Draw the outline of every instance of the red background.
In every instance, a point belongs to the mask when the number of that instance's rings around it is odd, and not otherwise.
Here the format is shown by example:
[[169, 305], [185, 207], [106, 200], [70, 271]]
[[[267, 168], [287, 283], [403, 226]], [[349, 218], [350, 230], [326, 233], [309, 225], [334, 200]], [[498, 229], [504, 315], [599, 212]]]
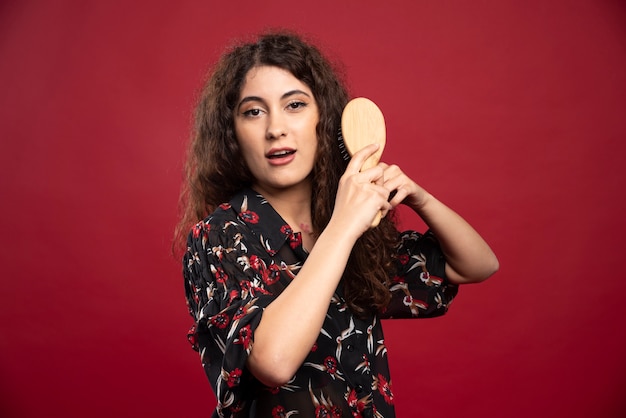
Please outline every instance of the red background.
[[[245, 2], [4, 1], [0, 5], [0, 191], [1, 195], [0, 416], [131, 417], [209, 416], [215, 401], [197, 358], [184, 337], [190, 323], [184, 304], [180, 264], [169, 255], [191, 109], [205, 70], [231, 39], [270, 27], [288, 27], [312, 36], [330, 56], [343, 60], [354, 96], [367, 96], [379, 104], [388, 122], [388, 144], [383, 160], [399, 164], [421, 184], [469, 219], [492, 245], [502, 263], [500, 272], [484, 284], [465, 287], [447, 317], [428, 321], [385, 322], [399, 417], [620, 417], [625, 415], [626, 359], [624, 244], [626, 105], [626, 7], [622, 1], [393, 1], [368, 5], [365, 1]], [[402, 212], [403, 226], [421, 228], [414, 216]]]

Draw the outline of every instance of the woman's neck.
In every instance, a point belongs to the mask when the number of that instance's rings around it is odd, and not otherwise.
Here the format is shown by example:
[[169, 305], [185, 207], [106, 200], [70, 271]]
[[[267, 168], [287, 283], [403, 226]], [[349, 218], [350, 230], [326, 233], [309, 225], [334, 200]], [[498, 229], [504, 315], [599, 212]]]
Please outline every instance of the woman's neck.
[[258, 185], [253, 186], [255, 190], [262, 195], [291, 227], [296, 232], [301, 232], [306, 249], [311, 249], [315, 239], [316, 233], [313, 229], [311, 215], [311, 201], [312, 189], [310, 183], [304, 183], [297, 186], [283, 189], [268, 189]]

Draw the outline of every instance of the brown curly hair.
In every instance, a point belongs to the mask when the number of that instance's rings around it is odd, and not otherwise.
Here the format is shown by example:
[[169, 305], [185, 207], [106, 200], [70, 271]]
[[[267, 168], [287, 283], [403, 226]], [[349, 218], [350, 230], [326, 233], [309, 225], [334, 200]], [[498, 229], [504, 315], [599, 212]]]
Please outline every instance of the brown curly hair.
[[[252, 176], [242, 157], [234, 129], [234, 112], [245, 77], [251, 68], [264, 65], [277, 67], [287, 70], [310, 88], [318, 105], [319, 113], [317, 158], [312, 173], [312, 216], [313, 230], [319, 233], [327, 226], [332, 214], [339, 181], [347, 165], [340, 151], [338, 137], [342, 111], [350, 97], [336, 70], [317, 48], [296, 34], [280, 31], [260, 35], [256, 41], [236, 46], [225, 53], [213, 69], [202, 91], [197, 107], [185, 169], [186, 179], [181, 192], [181, 218], [176, 231], [176, 240], [182, 251], [190, 227], [213, 212], [220, 203], [229, 201], [235, 193], [252, 184]], [[361, 316], [384, 309], [390, 298], [388, 287], [398, 236], [394, 222], [387, 216], [377, 227], [366, 232], [356, 242], [342, 279], [346, 301], [353, 312]]]

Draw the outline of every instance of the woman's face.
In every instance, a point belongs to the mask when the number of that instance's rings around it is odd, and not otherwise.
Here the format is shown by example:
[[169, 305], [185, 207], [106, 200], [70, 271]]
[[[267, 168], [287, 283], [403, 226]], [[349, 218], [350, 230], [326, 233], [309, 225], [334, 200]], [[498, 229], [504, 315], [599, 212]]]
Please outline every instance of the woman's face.
[[254, 185], [258, 192], [275, 192], [304, 185], [309, 186], [309, 176], [314, 164], [318, 140], [316, 131], [319, 115], [316, 101], [310, 88], [292, 75], [289, 71], [273, 66], [259, 66], [251, 69], [246, 76], [234, 114], [235, 133], [246, 163], [254, 177]]

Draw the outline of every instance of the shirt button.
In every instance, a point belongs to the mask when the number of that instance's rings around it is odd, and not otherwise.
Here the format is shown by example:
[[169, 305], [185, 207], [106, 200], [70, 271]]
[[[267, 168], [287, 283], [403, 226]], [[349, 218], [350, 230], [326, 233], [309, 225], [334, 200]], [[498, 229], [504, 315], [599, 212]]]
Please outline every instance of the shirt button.
[[348, 344], [346, 347], [347, 351], [351, 352], [354, 351], [354, 346], [352, 344]]

